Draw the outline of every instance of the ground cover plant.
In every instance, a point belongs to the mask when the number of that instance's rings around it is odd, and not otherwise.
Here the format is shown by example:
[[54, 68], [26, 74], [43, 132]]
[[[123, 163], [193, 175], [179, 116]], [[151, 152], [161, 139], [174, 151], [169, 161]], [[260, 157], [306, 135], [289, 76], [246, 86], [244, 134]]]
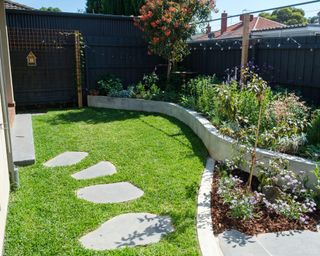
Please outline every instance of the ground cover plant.
[[[20, 169], [21, 188], [11, 194], [5, 249], [5, 256], [62, 255], [121, 255], [125, 256], [138, 255], [150, 256], [159, 255], [200, 255], [196, 234], [195, 218], [196, 214], [196, 195], [207, 157], [207, 151], [201, 142], [188, 127], [172, 118], [136, 112], [86, 108], [80, 110], [54, 111], [33, 117], [33, 123], [37, 163], [32, 166]], [[97, 252], [83, 249], [77, 240], [83, 235], [93, 230], [112, 217], [129, 212], [148, 212], [171, 217], [176, 231], [167, 236], [159, 243], [144, 247], [130, 248], [113, 251]], [[89, 185], [129, 181], [144, 191], [143, 197], [131, 202], [115, 204], [94, 204], [76, 198], [75, 190]], [[70, 175], [104, 160], [112, 162], [117, 168], [117, 173], [111, 176], [84, 181], [74, 180]], [[90, 155], [77, 165], [51, 169], [43, 166], [44, 162], [65, 151], [86, 151]]]
[[[274, 159], [269, 163], [270, 167], [259, 168], [257, 177], [253, 177], [252, 185], [250, 190], [247, 189], [249, 177], [248, 173], [242, 171], [238, 166], [231, 162], [218, 164], [214, 176], [212, 191], [212, 218], [214, 230], [216, 234], [222, 233], [226, 230], [235, 229], [246, 234], [251, 235], [262, 233], [277, 232], [292, 230], [306, 230], [317, 231], [317, 226], [320, 220], [319, 201], [319, 184], [314, 190], [308, 189], [305, 185], [303, 178], [303, 171], [299, 176], [288, 170], [285, 162], [280, 159]], [[318, 175], [318, 185], [320, 180]]]

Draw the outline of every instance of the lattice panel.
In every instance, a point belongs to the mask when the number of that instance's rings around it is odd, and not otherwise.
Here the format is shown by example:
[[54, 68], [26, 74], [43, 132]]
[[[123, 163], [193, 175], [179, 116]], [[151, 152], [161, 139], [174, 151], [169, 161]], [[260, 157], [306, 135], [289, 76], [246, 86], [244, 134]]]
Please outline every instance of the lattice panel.
[[49, 29], [29, 29], [13, 28], [9, 28], [8, 33], [10, 49], [13, 50], [43, 50], [47, 51], [51, 49], [63, 49], [67, 45], [74, 45], [74, 39], [75, 31], [65, 31]]

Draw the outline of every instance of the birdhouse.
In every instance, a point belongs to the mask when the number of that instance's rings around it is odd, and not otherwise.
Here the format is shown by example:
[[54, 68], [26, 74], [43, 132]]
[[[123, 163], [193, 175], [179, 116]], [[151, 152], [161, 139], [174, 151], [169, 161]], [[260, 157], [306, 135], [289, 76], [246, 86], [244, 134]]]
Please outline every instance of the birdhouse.
[[37, 57], [35, 55], [31, 50], [27, 56], [27, 66], [37, 66]]

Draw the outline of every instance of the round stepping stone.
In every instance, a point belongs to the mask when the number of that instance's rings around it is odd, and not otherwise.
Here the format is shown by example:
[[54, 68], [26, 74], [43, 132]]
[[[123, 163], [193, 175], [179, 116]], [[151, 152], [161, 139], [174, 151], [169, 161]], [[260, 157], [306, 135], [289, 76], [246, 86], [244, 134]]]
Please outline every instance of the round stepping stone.
[[112, 163], [104, 161], [102, 161], [97, 164], [79, 172], [72, 175], [72, 177], [78, 180], [92, 179], [95, 178], [110, 175], [116, 173], [116, 168]]
[[132, 247], [159, 242], [164, 235], [174, 231], [170, 217], [159, 216], [147, 213], [130, 213], [117, 216], [106, 222], [96, 230], [80, 238], [80, 242], [85, 248], [99, 251], [106, 250], [111, 250], [124, 247]]
[[45, 164], [44, 162], [44, 166], [49, 167], [57, 167], [68, 166], [76, 164], [83, 160], [84, 158], [88, 156], [88, 153], [84, 152], [65, 152], [48, 161]]
[[104, 184], [91, 186], [83, 188], [78, 190], [77, 193], [78, 198], [86, 200], [90, 202], [97, 203], [117, 203], [124, 202], [136, 199], [142, 196], [144, 192], [130, 183], [126, 182], [119, 182], [121, 183]]

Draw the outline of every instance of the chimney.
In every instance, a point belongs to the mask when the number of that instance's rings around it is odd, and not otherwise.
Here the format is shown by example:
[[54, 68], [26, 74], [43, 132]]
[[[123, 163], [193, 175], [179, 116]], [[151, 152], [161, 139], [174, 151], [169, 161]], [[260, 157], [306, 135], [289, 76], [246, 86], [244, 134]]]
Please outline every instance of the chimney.
[[228, 24], [227, 20], [228, 14], [224, 11], [221, 16], [221, 35], [227, 31], [227, 25], [228, 27], [227, 23]]
[[206, 34], [210, 34], [211, 32], [211, 27], [209, 22], [206, 28]]

